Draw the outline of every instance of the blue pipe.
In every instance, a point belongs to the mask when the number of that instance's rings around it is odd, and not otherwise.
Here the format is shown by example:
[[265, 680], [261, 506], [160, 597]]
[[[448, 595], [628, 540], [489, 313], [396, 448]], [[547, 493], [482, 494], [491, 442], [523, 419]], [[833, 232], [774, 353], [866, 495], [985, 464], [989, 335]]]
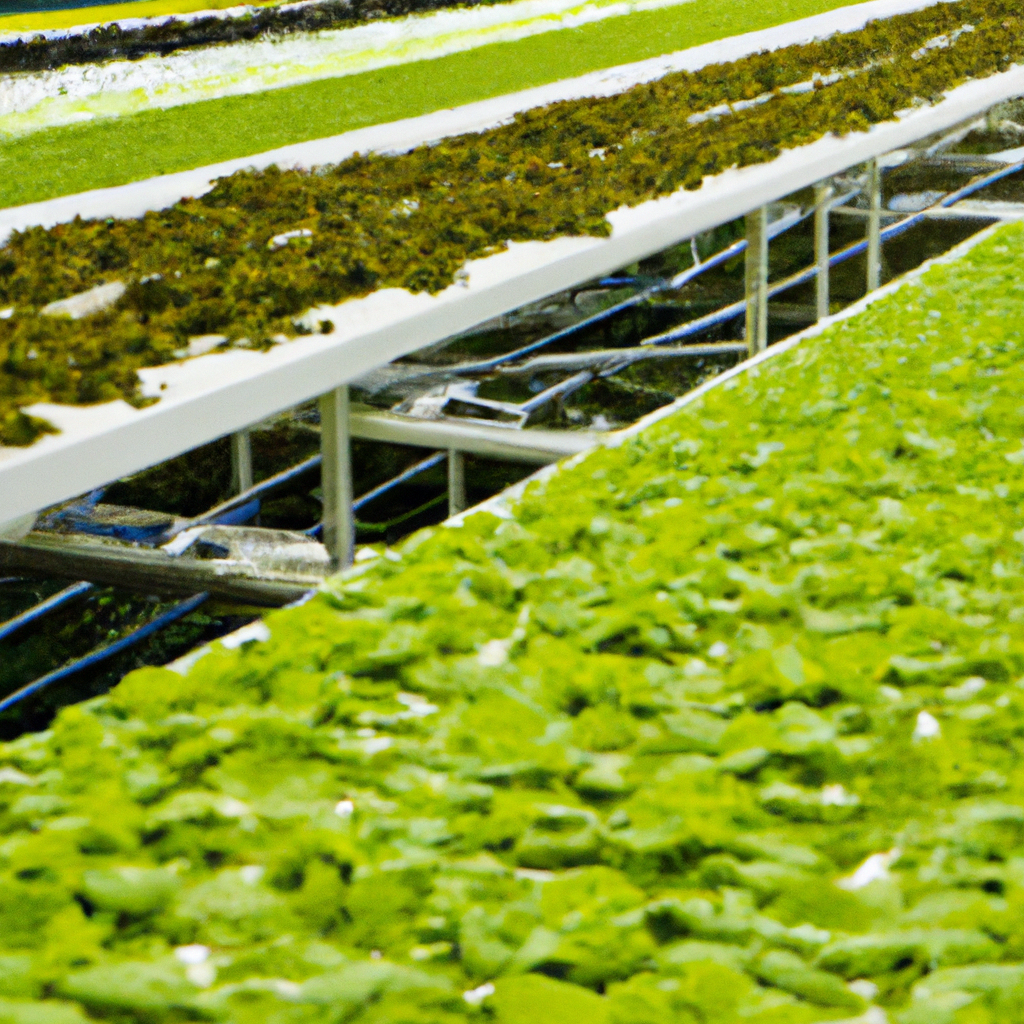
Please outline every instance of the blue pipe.
[[720, 324], [728, 322], [743, 314], [746, 308], [746, 300], [741, 300], [715, 312], [686, 323], [675, 329], [642, 340], [639, 345], [646, 346], [661, 345], [686, 338]]
[[17, 616], [0, 625], [0, 641], [6, 639], [22, 628], [38, 620], [50, 612], [58, 609], [95, 589], [93, 584], [88, 582], [78, 582], [39, 603]]
[[5, 711], [51, 685], [68, 679], [82, 671], [92, 667], [139, 643], [160, 630], [199, 608], [210, 596], [205, 591], [178, 604], [142, 627], [108, 646], [101, 648], [78, 660], [30, 683], [0, 700], [0, 712]]
[[[640, 345], [659, 345], [681, 340], [710, 328], [731, 321], [746, 311], [745, 299], [659, 335], [642, 340]], [[1024, 169], [1024, 161], [1020, 161], [951, 193], [935, 206], [939, 208], [948, 208], [982, 189]], [[880, 241], [885, 243], [927, 220], [927, 209], [910, 216], [880, 231]], [[768, 289], [769, 298], [816, 278], [818, 271], [814, 265]], [[831, 255], [829, 261], [830, 268], [837, 266], [867, 251], [869, 242], [865, 239]]]
[[522, 412], [528, 414], [545, 405], [554, 399], [566, 397], [593, 380], [594, 372], [590, 370], [584, 370], [543, 391], [527, 401], [520, 404], [517, 408]]
[[261, 502], [258, 497], [243, 504], [238, 505], [209, 518], [204, 518], [204, 524], [213, 525], [237, 525], [242, 524], [256, 517], [260, 513]]
[[446, 460], [448, 456], [447, 452], [440, 452], [413, 465], [395, 477], [381, 484], [354, 501], [352, 508], [354, 513], [395, 487], [440, 464]]
[[163, 535], [167, 528], [168, 522], [144, 526], [110, 523], [100, 523], [92, 522], [87, 519], [76, 519], [69, 516], [66, 521], [74, 533], [96, 536], [106, 537], [130, 543], [144, 543], [152, 542]]
[[175, 535], [189, 528], [202, 525], [236, 525], [253, 518], [259, 513], [261, 500], [267, 493], [287, 485], [295, 479], [320, 467], [322, 456], [318, 454], [261, 482], [179, 526], [175, 531]]
[[[440, 452], [413, 465], [395, 477], [383, 483], [360, 497], [353, 502], [352, 511], [356, 512], [377, 498], [418, 475], [444, 462], [448, 456], [448, 452]], [[318, 539], [322, 536], [322, 523], [317, 525], [305, 531], [306, 535]]]

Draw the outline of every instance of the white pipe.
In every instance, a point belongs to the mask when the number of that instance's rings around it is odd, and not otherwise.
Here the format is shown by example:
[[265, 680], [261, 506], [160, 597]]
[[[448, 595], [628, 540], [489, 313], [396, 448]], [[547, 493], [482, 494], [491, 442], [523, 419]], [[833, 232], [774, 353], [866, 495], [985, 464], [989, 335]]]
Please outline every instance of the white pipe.
[[474, 454], [501, 461], [543, 465], [590, 448], [604, 438], [603, 434], [587, 431], [524, 430], [451, 420], [435, 420], [419, 419], [392, 413], [358, 409], [350, 413], [351, 436], [363, 439], [435, 449], [445, 449]]

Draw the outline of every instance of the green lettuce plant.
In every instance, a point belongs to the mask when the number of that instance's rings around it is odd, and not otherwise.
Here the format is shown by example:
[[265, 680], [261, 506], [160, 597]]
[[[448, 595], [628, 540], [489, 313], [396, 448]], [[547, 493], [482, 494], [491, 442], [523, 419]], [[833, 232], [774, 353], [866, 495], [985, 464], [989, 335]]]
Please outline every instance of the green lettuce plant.
[[459, 526], [429, 530], [334, 581], [313, 602], [268, 617], [269, 639], [229, 651], [217, 645], [188, 668], [139, 670], [105, 696], [62, 711], [50, 730], [0, 746], [0, 1022], [178, 1021], [544, 1024], [585, 1018], [612, 1024], [803, 1024], [854, 1017], [873, 1001], [899, 1023], [1002, 1024], [1015, 1018], [1024, 980], [1024, 770], [1024, 626], [1019, 605], [1024, 564], [1021, 274], [1024, 228], [1012, 226], [815, 338], [731, 381], [618, 447], [600, 450], [530, 487], [505, 518], [479, 512]]

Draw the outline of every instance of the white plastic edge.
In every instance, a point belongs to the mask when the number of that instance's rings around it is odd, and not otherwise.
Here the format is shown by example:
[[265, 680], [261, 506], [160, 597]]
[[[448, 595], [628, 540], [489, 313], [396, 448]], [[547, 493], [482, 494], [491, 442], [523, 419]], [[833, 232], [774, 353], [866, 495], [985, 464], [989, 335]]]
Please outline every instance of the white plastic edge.
[[14, 519], [179, 454], [345, 384], [369, 370], [512, 309], [630, 263], [871, 158], [949, 128], [1006, 99], [1024, 95], [1024, 67], [960, 86], [936, 106], [919, 108], [903, 118], [841, 139], [829, 137], [783, 154], [770, 164], [726, 171], [694, 192], [682, 192], [609, 215], [615, 227], [610, 239], [558, 239], [549, 243], [530, 243], [474, 264], [468, 287], [453, 286], [436, 297], [417, 296], [415, 302], [390, 302], [384, 292], [335, 307], [334, 319], [346, 312], [351, 320], [330, 334], [302, 338], [243, 361], [205, 355], [188, 388], [141, 411], [127, 408], [97, 425], [66, 429], [23, 450], [0, 449], [0, 523]]

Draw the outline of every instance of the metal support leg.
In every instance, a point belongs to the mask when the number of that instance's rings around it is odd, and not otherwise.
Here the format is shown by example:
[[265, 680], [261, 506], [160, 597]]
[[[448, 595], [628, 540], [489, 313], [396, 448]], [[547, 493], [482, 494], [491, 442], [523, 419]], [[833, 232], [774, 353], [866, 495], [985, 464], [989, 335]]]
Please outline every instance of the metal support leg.
[[830, 255], [830, 203], [834, 195], [834, 189], [828, 182], [822, 182], [815, 186], [815, 208], [814, 221], [815, 257], [817, 269], [816, 284], [816, 314], [819, 321], [829, 315], [830, 301], [829, 259]]
[[453, 516], [465, 510], [467, 504], [465, 478], [465, 460], [463, 452], [452, 449], [448, 453], [448, 506], [449, 516]]
[[238, 494], [251, 488], [254, 482], [253, 473], [251, 440], [250, 431], [246, 429], [234, 433], [231, 437], [232, 493]]
[[323, 509], [323, 542], [337, 568], [344, 568], [352, 564], [354, 541], [353, 493], [349, 423], [349, 398], [347, 385], [322, 395], [319, 400], [322, 457], [321, 478]]
[[867, 231], [867, 292], [875, 291], [881, 284], [881, 181], [881, 171], [877, 160], [872, 160], [869, 165], [869, 178], [868, 191], [870, 204]]
[[752, 356], [767, 349], [768, 255], [767, 207], [762, 207], [746, 216], [747, 243], [746, 258], [746, 334], [749, 355]]

